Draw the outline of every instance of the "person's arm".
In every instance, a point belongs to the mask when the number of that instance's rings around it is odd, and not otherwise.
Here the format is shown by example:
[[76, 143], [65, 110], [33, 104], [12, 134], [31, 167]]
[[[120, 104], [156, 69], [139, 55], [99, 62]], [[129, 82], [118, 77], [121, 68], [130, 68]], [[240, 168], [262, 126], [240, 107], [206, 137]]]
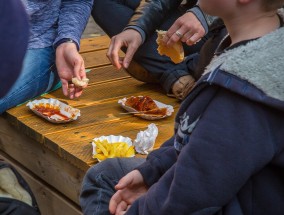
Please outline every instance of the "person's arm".
[[208, 33], [209, 29], [209, 27], [213, 22], [216, 18], [216, 17], [211, 16], [203, 12], [198, 5], [198, 4], [193, 7], [187, 10], [187, 12], [191, 12], [192, 13], [198, 18], [204, 29], [206, 34]]
[[206, 14], [199, 8], [198, 4], [195, 5], [195, 6], [187, 10], [187, 12], [182, 16], [178, 18], [175, 22], [168, 30], [163, 40], [168, 46], [172, 46], [175, 43], [180, 40], [188, 45], [192, 45], [196, 43], [202, 39], [209, 31], [209, 28], [215, 18]]
[[[187, 12], [177, 20], [169, 30], [168, 34], [167, 32], [168, 39], [165, 40], [165, 43], [172, 44], [180, 39], [189, 45], [196, 43], [203, 36], [208, 33], [210, 24], [212, 23], [215, 17], [210, 16], [206, 14], [199, 8], [197, 3], [195, 6], [187, 10]], [[140, 33], [143, 42], [153, 33], [165, 18], [169, 12], [177, 9], [181, 2], [182, 1], [165, 1], [142, 1], [132, 17], [129, 22], [125, 29], [131, 28], [136, 30]], [[184, 38], [175, 37], [176, 35], [174, 34], [178, 29], [182, 35], [185, 35]], [[191, 2], [194, 3], [195, 1]], [[191, 33], [188, 32], [191, 31]]]
[[[109, 204], [109, 209], [112, 214], [119, 214], [126, 211], [131, 204], [138, 198], [146, 193], [151, 184], [153, 184], [153, 179], [156, 177], [147, 178], [149, 180], [145, 180], [145, 177], [137, 170], [133, 170], [122, 178], [115, 187], [117, 191], [112, 197]], [[173, 147], [174, 142], [174, 137], [173, 137], [163, 143], [161, 147], [163, 149], [167, 148], [171, 148], [175, 154], [175, 150]], [[157, 168], [152, 170], [152, 173], [158, 173], [154, 174], [157, 178], [160, 178], [162, 174], [160, 170]], [[149, 164], [152, 159], [156, 160], [157, 156], [152, 156], [156, 152], [161, 150], [157, 150], [147, 157], [147, 161]], [[161, 162], [161, 167], [165, 169], [170, 168], [163, 164], [167, 163], [165, 162]], [[162, 150], [163, 158], [167, 156], [163, 152], [168, 150]], [[170, 162], [167, 162], [171, 167]], [[176, 161], [174, 160], [172, 164]]]
[[145, 32], [146, 36], [146, 38], [153, 34], [157, 29], [157, 27], [161, 25], [162, 21], [167, 17], [169, 13], [175, 10], [177, 10], [180, 5], [182, 1], [183, 0], [152, 0], [148, 1], [142, 0], [139, 6], [135, 11], [128, 24], [127, 27], [132, 26], [136, 26], [140, 28]]
[[158, 181], [167, 170], [171, 168], [174, 163], [176, 162], [178, 155], [173, 145], [171, 146], [165, 146], [151, 152], [147, 157], [146, 161], [137, 168], [136, 168], [142, 175], [144, 179], [144, 183], [149, 187], [151, 186]]
[[[121, 33], [112, 37], [111, 42], [109, 48], [107, 52], [107, 56], [112, 64], [118, 69], [122, 68], [120, 67], [128, 68], [129, 65], [136, 51], [149, 35], [154, 33], [157, 28], [167, 16], [170, 11], [176, 10], [182, 1], [182, 0], [175, 1], [171, 0], [154, 0], [148, 1], [142, 0], [130, 20], [129, 23]], [[127, 47], [125, 55], [123, 59], [120, 58], [118, 53], [122, 47]]]
[[259, 104], [251, 101], [228, 91], [220, 90], [204, 112], [196, 125], [189, 138], [184, 137], [189, 141], [182, 150], [175, 164], [162, 176], [158, 182], [151, 186], [146, 195], [143, 196], [136, 200], [128, 210], [126, 214], [161, 214], [165, 215], [176, 214], [189, 214], [205, 211], [209, 214], [213, 214], [232, 199], [251, 176], [264, 167], [273, 157], [277, 152], [277, 146], [269, 132], [275, 132], [274, 128], [268, 119], [273, 115], [272, 121], [277, 120], [275, 115]]
[[[140, 5], [137, 9], [133, 16], [134, 18], [131, 19], [125, 30], [131, 28], [137, 30], [141, 35], [143, 43], [146, 39], [146, 35], [152, 34], [156, 29], [155, 27], [151, 29], [151, 28], [148, 27], [151, 26], [153, 22], [150, 22], [150, 19], [145, 19], [145, 17], [149, 15], [149, 12], [153, 12], [151, 10], [145, 11], [144, 10], [146, 9], [140, 9], [143, 8], [150, 8], [151, 4], [155, 4], [157, 2], [153, 1], [148, 1], [147, 3], [143, 2]], [[207, 34], [209, 30], [209, 27], [212, 23], [215, 17], [210, 16], [203, 12], [198, 5], [197, 3], [195, 6], [191, 8], [186, 11], [188, 13], [193, 13], [203, 27], [205, 34]], [[159, 20], [163, 20], [163, 16], [169, 12], [163, 8], [163, 10], [158, 13], [152, 13], [152, 16], [156, 17], [155, 16], [160, 14], [160, 19], [155, 20], [157, 21], [156, 27], [160, 25]], [[178, 1], [172, 1], [170, 2], [174, 5], [167, 9], [171, 10], [170, 11], [178, 7]], [[161, 13], [161, 12], [165, 11], [166, 13], [165, 14]], [[165, 4], [168, 3], [167, 1]]]
[[54, 42], [54, 44], [55, 48], [63, 42], [71, 41], [71, 40], [76, 44], [78, 51], [79, 49], [80, 43], [80, 39], [83, 32], [89, 19], [92, 7], [93, 1], [94, 0], [62, 0], [58, 22], [58, 31], [57, 36]]
[[0, 98], [6, 95], [9, 91], [17, 79], [20, 74], [22, 65], [27, 48], [29, 35], [29, 28], [28, 17], [24, 8], [21, 1], [13, 0], [7, 1], [0, 1], [0, 45], [1, 49], [0, 58]]
[[64, 96], [68, 96], [72, 99], [81, 95], [84, 88], [76, 86], [70, 82], [74, 76], [80, 80], [86, 77], [84, 61], [82, 57], [79, 53], [80, 38], [89, 18], [92, 6], [92, 0], [75, 0], [71, 1], [63, 0], [61, 5], [58, 23], [58, 28], [57, 30], [58, 34], [54, 42], [54, 47], [56, 51], [56, 65], [58, 73], [62, 83], [62, 88]]

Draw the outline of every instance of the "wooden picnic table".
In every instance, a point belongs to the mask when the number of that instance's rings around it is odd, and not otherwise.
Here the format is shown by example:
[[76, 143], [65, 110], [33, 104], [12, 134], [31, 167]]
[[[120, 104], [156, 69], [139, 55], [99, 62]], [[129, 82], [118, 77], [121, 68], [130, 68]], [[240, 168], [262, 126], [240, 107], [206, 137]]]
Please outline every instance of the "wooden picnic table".
[[[83, 178], [88, 168], [97, 162], [92, 156], [92, 149], [91, 142], [93, 138], [105, 135], [121, 135], [129, 137], [134, 140], [138, 132], [146, 129], [150, 123], [155, 123], [159, 130], [154, 149], [158, 147], [173, 134], [174, 118], [180, 103], [175, 99], [167, 97], [159, 86], [147, 84], [138, 81], [129, 76], [123, 69], [117, 71], [109, 62], [106, 56], [106, 52], [109, 42], [108, 36], [101, 36], [96, 38], [82, 39], [81, 44], [81, 53], [85, 61], [86, 68], [91, 70], [87, 75], [90, 80], [89, 84], [79, 99], [70, 100], [63, 95], [61, 89], [41, 96], [43, 98], [55, 98], [81, 110], [81, 116], [75, 121], [64, 124], [53, 124], [37, 116], [24, 105], [10, 109], [0, 117], [0, 156], [15, 165], [28, 182], [36, 196], [40, 208], [43, 215], [76, 215], [81, 214], [78, 199]], [[173, 115], [165, 119], [154, 121], [148, 121], [132, 115], [123, 115], [119, 113], [126, 112], [117, 103], [120, 98], [139, 95], [147, 95], [156, 100], [173, 106], [175, 110]]]

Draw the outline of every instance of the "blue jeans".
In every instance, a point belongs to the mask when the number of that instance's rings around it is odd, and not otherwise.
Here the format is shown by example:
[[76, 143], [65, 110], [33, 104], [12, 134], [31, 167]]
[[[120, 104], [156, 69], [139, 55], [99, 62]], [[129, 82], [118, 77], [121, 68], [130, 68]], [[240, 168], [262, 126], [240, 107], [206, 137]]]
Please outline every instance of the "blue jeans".
[[[155, 33], [147, 39], [144, 44], [141, 45], [134, 56], [134, 62], [141, 66], [149, 73], [143, 81], [150, 83], [159, 83], [167, 93], [170, 93], [172, 85], [181, 77], [189, 74], [185, 66], [177, 65], [172, 62], [169, 58], [158, 54], [156, 41], [157, 35]], [[123, 31], [129, 20], [140, 3], [141, 0], [94, 0], [94, 4], [92, 12], [92, 15], [97, 24], [111, 37]], [[168, 15], [167, 19], [160, 26], [156, 26], [158, 30], [168, 30], [174, 22], [174, 21], [185, 13], [186, 9], [181, 6], [179, 9]], [[195, 45], [191, 46], [184, 45], [185, 54], [188, 55], [198, 52], [206, 39], [206, 37]], [[140, 72], [139, 68], [130, 66], [128, 69], [128, 73], [135, 77], [137, 72]]]
[[48, 91], [54, 87], [60, 80], [56, 71], [54, 64], [55, 59], [55, 55], [53, 47], [46, 47], [48, 48], [36, 49], [28, 49], [25, 56], [21, 73], [19, 77], [8, 93], [4, 97], [0, 99], [0, 115], [8, 109], [16, 106], [28, 100], [38, 96]]
[[144, 162], [146, 159], [138, 158], [112, 158], [104, 161], [95, 165], [89, 169], [84, 178], [80, 195], [80, 204], [84, 215], [110, 215], [109, 209], [109, 203], [110, 199], [115, 192], [114, 187], [122, 177]]

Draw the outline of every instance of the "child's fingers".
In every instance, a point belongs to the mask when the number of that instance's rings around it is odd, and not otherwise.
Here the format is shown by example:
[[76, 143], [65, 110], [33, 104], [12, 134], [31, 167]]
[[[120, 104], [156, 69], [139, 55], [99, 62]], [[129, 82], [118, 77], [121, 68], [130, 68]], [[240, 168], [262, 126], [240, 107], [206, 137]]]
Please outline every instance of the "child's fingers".
[[118, 204], [122, 201], [122, 197], [120, 196], [120, 192], [116, 192], [111, 198], [109, 204], [109, 210], [111, 214], [115, 214]]

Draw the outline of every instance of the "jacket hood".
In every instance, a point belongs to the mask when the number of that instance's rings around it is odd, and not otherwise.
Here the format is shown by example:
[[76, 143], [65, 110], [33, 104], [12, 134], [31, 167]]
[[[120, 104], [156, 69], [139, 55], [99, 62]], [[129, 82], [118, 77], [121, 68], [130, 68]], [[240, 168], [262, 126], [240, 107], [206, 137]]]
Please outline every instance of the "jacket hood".
[[[204, 73], [212, 72], [218, 68], [249, 82], [262, 91], [269, 97], [282, 101], [284, 101], [284, 37], [284, 26], [275, 31], [260, 38], [252, 41], [244, 45], [229, 50], [217, 57], [215, 57], [207, 67]], [[280, 8], [279, 13], [283, 20], [284, 14], [284, 10]]]

